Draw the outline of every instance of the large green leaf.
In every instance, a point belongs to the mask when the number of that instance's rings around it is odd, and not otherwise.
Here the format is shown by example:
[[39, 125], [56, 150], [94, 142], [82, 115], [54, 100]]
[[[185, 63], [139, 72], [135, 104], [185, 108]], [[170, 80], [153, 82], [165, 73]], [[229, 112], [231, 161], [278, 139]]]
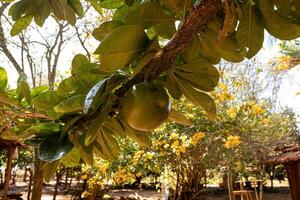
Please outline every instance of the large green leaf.
[[87, 95], [84, 102], [83, 113], [86, 114], [95, 112], [98, 108], [102, 106], [106, 103], [107, 95], [104, 95], [105, 91], [105, 87], [107, 83], [107, 78], [100, 81], [94, 86], [92, 88]]
[[119, 147], [118, 143], [116, 140], [110, 133], [106, 132], [102, 129], [100, 129], [99, 134], [98, 134], [96, 139], [99, 145], [95, 146], [99, 152], [101, 157], [101, 155], [102, 155], [104, 159], [114, 159], [118, 157], [120, 148]]
[[58, 113], [64, 114], [71, 113], [81, 112], [83, 108], [85, 97], [84, 95], [76, 95], [64, 100], [60, 103], [54, 107], [54, 111]]
[[207, 91], [212, 91], [217, 85], [219, 81], [219, 74], [216, 68], [203, 59], [198, 59], [186, 64], [180, 65], [174, 67], [174, 75], [179, 79], [188, 82], [195, 87], [200, 90]]
[[123, 119], [119, 118], [119, 120], [118, 120], [121, 124], [124, 130], [125, 135], [127, 136], [136, 142], [141, 146], [144, 147], [148, 147], [150, 144], [150, 138], [151, 132], [145, 132], [136, 130], [131, 128]]
[[179, 124], [184, 125], [192, 125], [192, 123], [184, 114], [174, 110], [175, 109], [172, 109], [169, 114], [168, 119]]
[[101, 66], [101, 71], [107, 71], [111, 72], [123, 67], [140, 54], [144, 49], [146, 45], [149, 40], [144, 30], [141, 26], [131, 25], [126, 26], [122, 26], [114, 30], [105, 37], [102, 41], [100, 45], [97, 49], [95, 53], [100, 55]]
[[20, 18], [13, 24], [10, 34], [13, 36], [18, 35], [20, 33], [29, 26], [33, 18], [33, 16], [29, 14], [30, 15], [26, 15]]
[[59, 134], [55, 135], [52, 135], [46, 138], [41, 144], [39, 150], [39, 158], [44, 161], [51, 162], [58, 160], [65, 156], [65, 155], [71, 151], [74, 145], [70, 142], [68, 137], [66, 137], [62, 140], [60, 140], [60, 138]]
[[274, 2], [270, 0], [260, 0], [258, 3], [261, 12], [263, 16], [263, 20], [265, 25], [265, 27], [270, 34], [280, 39], [285, 40], [291, 40], [300, 37], [300, 25], [296, 23], [295, 23], [291, 20], [280, 15], [273, 9], [275, 9]]
[[53, 107], [58, 104], [63, 100], [63, 98], [62, 96], [57, 93], [59, 92], [49, 90], [40, 94], [34, 98], [33, 99], [33, 104], [37, 109], [45, 111], [53, 110]]
[[191, 62], [202, 57], [203, 58], [204, 58], [208, 61], [213, 64], [216, 64], [220, 62], [220, 56], [215, 47], [207, 40], [205, 35], [201, 35], [201, 36], [196, 37], [191, 41], [186, 49], [181, 55], [183, 59], [186, 63], [189, 62]]
[[200, 106], [205, 110], [209, 117], [214, 118], [216, 118], [216, 106], [212, 98], [207, 94], [203, 92], [202, 92], [195, 88], [191, 86], [191, 84], [183, 80], [180, 80], [174, 76], [173, 75], [173, 79], [175, 79], [185, 97], [191, 102], [197, 106]]
[[46, 163], [44, 165], [44, 181], [48, 183], [52, 180], [51, 179], [55, 174], [57, 170], [58, 166], [60, 162], [61, 161], [57, 160], [52, 162]]
[[[168, 90], [169, 94], [175, 99], [178, 100], [182, 97], [182, 93], [179, 87], [176, 82], [176, 80], [172, 80], [173, 76], [171, 76], [167, 75], [166, 85], [165, 83], [165, 85]], [[171, 74], [173, 72], [170, 72], [167, 74]]]
[[108, 116], [108, 112], [105, 108], [98, 116], [98, 118], [97, 116], [89, 127], [85, 136], [85, 145], [90, 145], [96, 138], [100, 131], [102, 125], [107, 118]]
[[254, 6], [253, 8], [250, 4], [245, 10], [241, 18], [238, 26], [236, 35], [238, 40], [239, 46], [246, 47], [248, 48], [248, 51], [246, 55], [247, 58], [250, 58], [257, 54], [258, 52], [262, 47], [264, 39], [264, 28], [262, 23], [258, 17], [256, 15], [254, 11]]
[[19, 136], [20, 138], [25, 139], [29, 137], [31, 137], [35, 135], [52, 135], [60, 132], [61, 130], [61, 128], [59, 124], [51, 122], [47, 122], [45, 123], [41, 123], [37, 125], [31, 127], [22, 132]]
[[68, 2], [74, 10], [78, 16], [83, 16], [84, 12], [83, 7], [80, 1], [81, 0], [68, 0]]
[[80, 155], [80, 151], [77, 147], [73, 147], [73, 149], [64, 157], [59, 161], [66, 167], [75, 167], [79, 165], [81, 157]]
[[48, 90], [50, 88], [47, 86], [39, 86], [32, 88], [31, 93], [31, 97], [33, 98]]
[[94, 30], [92, 34], [94, 38], [100, 41], [104, 39], [110, 32], [119, 27], [123, 25], [124, 25], [124, 23], [119, 21], [111, 20], [113, 21], [107, 21], [101, 24], [98, 28], [94, 29]]
[[140, 5], [137, 9], [128, 13], [125, 18], [125, 24], [132, 25], [140, 25], [144, 27], [146, 29], [158, 24], [166, 24], [164, 23], [175, 21], [175, 19], [165, 13], [163, 9], [158, 3], [152, 2], [147, 2], [149, 3], [144, 3]]
[[0, 68], [0, 93], [4, 92], [6, 88], [8, 80], [7, 73], [5, 69], [1, 67]]
[[72, 61], [72, 68], [71, 73], [72, 75], [76, 75], [79, 67], [84, 64], [90, 63], [87, 57], [81, 54], [76, 54], [78, 55], [75, 55]]
[[85, 63], [78, 67], [77, 74], [76, 73], [77, 78], [83, 81], [88, 84], [95, 84], [95, 82], [100, 81], [98, 80], [102, 77], [100, 75], [93, 72], [93, 70], [98, 69], [97, 71], [99, 71], [99, 64], [93, 63]]

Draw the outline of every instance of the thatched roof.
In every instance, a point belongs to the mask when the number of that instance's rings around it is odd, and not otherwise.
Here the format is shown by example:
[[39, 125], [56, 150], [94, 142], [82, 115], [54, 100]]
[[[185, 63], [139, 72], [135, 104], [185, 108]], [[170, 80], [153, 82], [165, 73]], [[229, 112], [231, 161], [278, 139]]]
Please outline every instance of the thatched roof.
[[272, 164], [270, 163], [279, 164], [294, 162], [300, 162], [300, 145], [298, 142], [297, 144], [293, 144], [286, 146], [278, 148], [276, 150], [281, 152], [281, 154], [274, 156], [267, 160], [267, 163]]
[[22, 146], [18, 141], [12, 140], [7, 140], [0, 138], [0, 149], [5, 149], [18, 146]]

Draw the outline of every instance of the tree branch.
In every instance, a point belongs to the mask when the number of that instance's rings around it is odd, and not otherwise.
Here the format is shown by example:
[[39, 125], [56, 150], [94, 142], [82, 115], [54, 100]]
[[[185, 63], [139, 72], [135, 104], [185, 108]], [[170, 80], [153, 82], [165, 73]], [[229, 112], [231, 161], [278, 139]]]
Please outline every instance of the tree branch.
[[187, 47], [189, 43], [193, 38], [196, 33], [205, 28], [206, 25], [216, 17], [217, 13], [221, 10], [222, 6], [222, 0], [204, 0], [204, 2], [197, 6], [194, 10], [186, 19], [179, 31], [175, 33], [171, 39], [162, 50], [157, 53], [147, 65], [145, 65], [141, 72], [136, 75], [119, 89], [115, 93], [119, 98], [123, 97], [128, 90], [135, 84], [144, 81], [144, 80], [149, 81], [153, 80], [159, 76], [162, 72], [166, 71], [172, 67], [172, 64], [178, 55]]
[[3, 3], [0, 8], [0, 47], [6, 56], [10, 61], [19, 74], [23, 72], [22, 68], [21, 67], [14, 57], [10, 51], [7, 46], [7, 42], [4, 33], [3, 26], [1, 21], [1, 17], [4, 16], [3, 13], [5, 9], [6, 9], [9, 4], [10, 3]]

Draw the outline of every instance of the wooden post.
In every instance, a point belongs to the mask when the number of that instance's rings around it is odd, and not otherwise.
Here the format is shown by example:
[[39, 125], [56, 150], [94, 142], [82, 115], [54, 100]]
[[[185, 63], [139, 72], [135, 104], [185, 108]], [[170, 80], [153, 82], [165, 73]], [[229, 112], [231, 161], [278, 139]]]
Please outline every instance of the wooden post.
[[300, 190], [299, 192], [300, 184], [300, 162], [291, 162], [293, 163], [288, 163], [284, 164], [288, 175], [288, 178], [290, 186], [292, 197], [293, 200], [299, 200], [300, 198]]
[[3, 200], [8, 200], [8, 197], [7, 197], [9, 189], [9, 183], [11, 175], [12, 169], [12, 157], [14, 150], [15, 147], [11, 146], [9, 146], [7, 150], [7, 164], [5, 172], [5, 176], [3, 192]]

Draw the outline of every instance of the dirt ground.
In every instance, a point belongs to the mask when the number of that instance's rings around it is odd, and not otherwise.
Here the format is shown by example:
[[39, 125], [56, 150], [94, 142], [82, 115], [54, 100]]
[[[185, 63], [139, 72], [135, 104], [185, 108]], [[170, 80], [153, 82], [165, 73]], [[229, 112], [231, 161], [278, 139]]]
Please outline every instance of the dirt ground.
[[[159, 200], [163, 199], [161, 193], [155, 190], [135, 190], [125, 189], [122, 189], [118, 190], [112, 190], [109, 194], [110, 197], [117, 200], [125, 199], [150, 200]], [[264, 195], [264, 200], [291, 200], [291, 197], [289, 193], [288, 194], [288, 189], [284, 189], [284, 191], [279, 191], [276, 193], [269, 193], [265, 192]], [[223, 193], [221, 193], [216, 194], [203, 194], [201, 198], [201, 200], [228, 200], [228, 198], [227, 194]], [[52, 200], [52, 195], [54, 190], [52, 186], [45, 186], [44, 188], [42, 200]], [[62, 194], [64, 190], [61, 190], [59, 195], [58, 195], [56, 199], [59, 200], [70, 200], [73, 198], [69, 195], [67, 196]], [[27, 195], [25, 191], [26, 190], [23, 186], [23, 188], [18, 188], [23, 190], [23, 194], [22, 198], [25, 200], [27, 199]], [[253, 200], [256, 200], [254, 193], [253, 194]]]

